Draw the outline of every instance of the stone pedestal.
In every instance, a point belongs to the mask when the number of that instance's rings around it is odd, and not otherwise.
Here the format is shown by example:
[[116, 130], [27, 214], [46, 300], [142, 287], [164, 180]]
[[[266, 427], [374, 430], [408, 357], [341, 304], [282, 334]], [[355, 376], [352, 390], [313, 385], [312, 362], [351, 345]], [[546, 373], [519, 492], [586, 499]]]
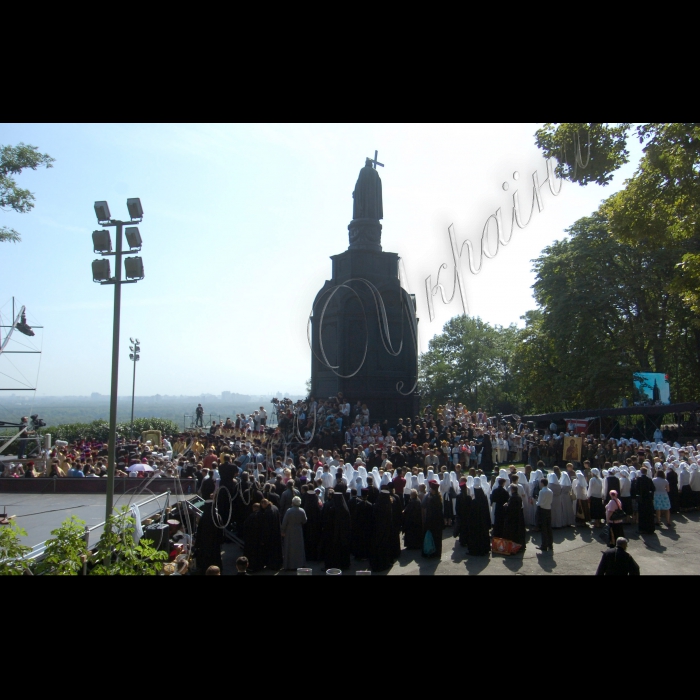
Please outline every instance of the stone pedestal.
[[[355, 219], [349, 226], [350, 247], [346, 252], [332, 256], [332, 279], [327, 281], [314, 300], [312, 322], [312, 395], [321, 400], [336, 395], [340, 390], [353, 407], [358, 399], [367, 405], [370, 411], [370, 422], [387, 420], [393, 428], [399, 418], [414, 418], [418, 411], [418, 395], [414, 392], [408, 395], [416, 380], [417, 340], [412, 337], [411, 326], [415, 322], [415, 301], [400, 285], [398, 273], [399, 255], [381, 251], [381, 223], [371, 219]], [[376, 306], [382, 319], [381, 302], [384, 306], [389, 334], [383, 341]], [[362, 279], [373, 285], [382, 301], [376, 299], [370, 288]], [[323, 361], [322, 348], [330, 365], [335, 366], [336, 375]]]

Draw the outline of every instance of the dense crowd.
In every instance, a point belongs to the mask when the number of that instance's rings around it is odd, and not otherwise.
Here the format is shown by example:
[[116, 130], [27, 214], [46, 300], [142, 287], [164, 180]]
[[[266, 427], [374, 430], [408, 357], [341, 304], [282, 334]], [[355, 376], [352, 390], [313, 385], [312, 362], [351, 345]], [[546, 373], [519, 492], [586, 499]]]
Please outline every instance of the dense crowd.
[[[117, 455], [117, 475], [145, 478], [170, 477], [189, 482], [205, 501], [196, 532], [186, 533], [199, 571], [222, 566], [221, 553], [225, 529], [242, 540], [248, 571], [306, 568], [308, 562], [323, 561], [326, 568], [348, 569], [352, 556], [376, 572], [390, 568], [405, 547], [428, 557], [440, 557], [445, 533], [474, 556], [485, 556], [494, 551], [508, 554], [524, 552], [534, 533], [539, 533], [539, 550], [552, 551], [552, 529], [575, 526], [604, 528], [602, 537], [611, 547], [624, 536], [624, 526], [633, 524], [642, 533], [651, 533], [662, 521], [671, 528], [671, 513], [700, 509], [700, 480], [697, 445], [585, 436], [580, 462], [565, 460], [566, 431], [537, 430], [514, 419], [508, 421], [452, 404], [425, 410], [422, 416], [398, 421], [395, 426], [370, 422], [368, 408], [359, 402], [348, 413], [343, 400], [315, 402], [312, 396], [305, 402], [282, 402], [276, 407], [278, 426], [269, 428], [263, 410], [203, 429], [165, 437], [155, 445], [150, 441], [119, 441]], [[80, 440], [72, 445], [57, 445], [51, 453], [45, 477], [105, 477], [107, 459], [106, 444]], [[3, 476], [19, 476], [22, 468], [8, 465]], [[28, 462], [22, 475], [36, 471]], [[172, 521], [176, 532], [183, 523]]]

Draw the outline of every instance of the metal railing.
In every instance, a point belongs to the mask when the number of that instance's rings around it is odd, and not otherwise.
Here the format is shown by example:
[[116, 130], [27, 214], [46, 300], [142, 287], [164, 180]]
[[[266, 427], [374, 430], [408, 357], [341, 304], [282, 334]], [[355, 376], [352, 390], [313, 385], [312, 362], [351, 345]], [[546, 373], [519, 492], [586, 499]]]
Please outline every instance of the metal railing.
[[[46, 545], [49, 540], [46, 540], [33, 546], [32, 551], [25, 556], [24, 559], [34, 561], [42, 558], [46, 550]], [[160, 498], [166, 497], [166, 503], [171, 494], [169, 490], [164, 493], [158, 494], [151, 497], [142, 502], [136, 504], [141, 512], [142, 507]], [[85, 527], [85, 532], [86, 544], [89, 549], [89, 537], [90, 533], [104, 527], [106, 520], [100, 523], [91, 527]], [[145, 520], [162, 511], [163, 507], [159, 507], [154, 510], [149, 511], [149, 515], [144, 515], [144, 513], [140, 513], [142, 520]]]

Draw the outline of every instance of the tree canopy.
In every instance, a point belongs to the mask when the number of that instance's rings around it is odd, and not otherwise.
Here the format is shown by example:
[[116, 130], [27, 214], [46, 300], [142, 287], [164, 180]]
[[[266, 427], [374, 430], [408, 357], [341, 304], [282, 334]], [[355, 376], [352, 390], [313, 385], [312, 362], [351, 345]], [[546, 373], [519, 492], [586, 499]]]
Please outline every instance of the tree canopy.
[[[35, 197], [29, 190], [19, 187], [14, 177], [26, 169], [36, 170], [40, 166], [51, 168], [55, 159], [48, 155], [39, 153], [37, 147], [21, 143], [16, 146], [0, 146], [0, 209], [4, 211], [14, 211], [20, 213], [28, 213], [34, 206]], [[8, 241], [17, 242], [21, 240], [20, 234], [14, 229], [0, 225], [0, 241]]]

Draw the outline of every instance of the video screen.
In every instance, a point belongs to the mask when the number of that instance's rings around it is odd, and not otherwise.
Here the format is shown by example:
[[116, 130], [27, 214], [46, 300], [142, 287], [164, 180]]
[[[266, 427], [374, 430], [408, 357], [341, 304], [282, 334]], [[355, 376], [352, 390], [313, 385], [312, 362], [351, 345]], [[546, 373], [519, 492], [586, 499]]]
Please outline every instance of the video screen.
[[653, 405], [670, 404], [670, 390], [669, 375], [662, 373], [640, 372], [634, 374], [634, 405]]

